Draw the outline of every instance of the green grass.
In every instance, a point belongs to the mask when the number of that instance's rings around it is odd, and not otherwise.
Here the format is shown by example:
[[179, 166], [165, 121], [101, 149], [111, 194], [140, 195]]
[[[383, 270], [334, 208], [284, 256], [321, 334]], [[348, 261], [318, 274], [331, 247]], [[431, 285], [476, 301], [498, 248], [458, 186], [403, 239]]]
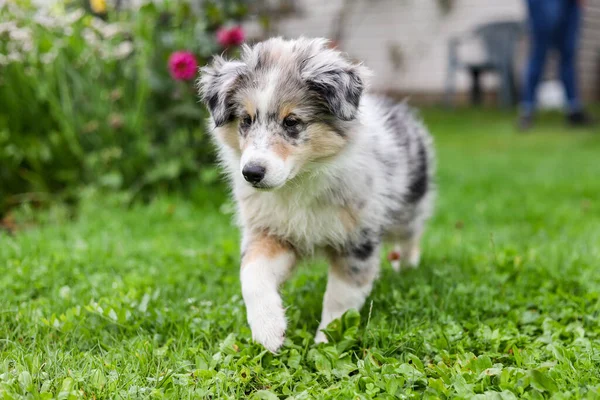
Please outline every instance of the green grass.
[[290, 324], [285, 345], [278, 355], [272, 355], [251, 342], [238, 280], [238, 232], [232, 224], [224, 192], [199, 191], [190, 196], [160, 197], [150, 204], [123, 209], [115, 198], [91, 196], [84, 200], [75, 221], [69, 221], [59, 207], [35, 217], [37, 224], [14, 235], [0, 234], [0, 398], [292, 398], [473, 398], [600, 398], [600, 134], [567, 131], [558, 116], [549, 116], [528, 136], [514, 133], [512, 116], [494, 112], [447, 112], [431, 110], [423, 114], [435, 135], [439, 157], [438, 182], [440, 192], [436, 215], [426, 234], [421, 268], [395, 274], [384, 261], [382, 275], [359, 318], [351, 312], [329, 329], [336, 342], [317, 346], [313, 345], [325, 284], [326, 265], [321, 261], [304, 264], [282, 290]]

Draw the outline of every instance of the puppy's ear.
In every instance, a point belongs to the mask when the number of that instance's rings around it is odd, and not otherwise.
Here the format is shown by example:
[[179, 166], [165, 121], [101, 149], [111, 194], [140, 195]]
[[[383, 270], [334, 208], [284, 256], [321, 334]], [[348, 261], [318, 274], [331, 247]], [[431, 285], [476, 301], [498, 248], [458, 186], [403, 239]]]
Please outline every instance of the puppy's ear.
[[247, 66], [243, 62], [237, 61], [227, 61], [220, 56], [216, 56], [211, 65], [204, 67], [200, 69], [200, 77], [197, 84], [201, 98], [208, 108], [213, 118], [215, 125], [219, 127], [224, 125], [233, 119], [233, 106], [232, 99], [233, 95], [243, 81], [247, 73]]
[[332, 114], [341, 120], [348, 121], [355, 119], [357, 114], [359, 104], [364, 88], [363, 68], [359, 66], [351, 64], [338, 56], [331, 60], [331, 50], [327, 50], [322, 54], [318, 54], [305, 62], [302, 74], [310, 89], [318, 95], [325, 103]]

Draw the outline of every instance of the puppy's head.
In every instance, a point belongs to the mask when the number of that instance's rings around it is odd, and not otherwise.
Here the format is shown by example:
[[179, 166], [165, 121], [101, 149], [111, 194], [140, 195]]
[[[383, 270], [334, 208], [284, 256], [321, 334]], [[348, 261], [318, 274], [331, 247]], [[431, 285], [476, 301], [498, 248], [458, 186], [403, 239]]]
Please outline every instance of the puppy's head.
[[251, 47], [244, 46], [241, 61], [227, 61], [217, 56], [212, 65], [202, 68], [199, 83], [200, 93], [211, 114], [215, 128], [213, 132], [220, 144], [231, 148], [240, 158], [239, 172], [250, 185], [261, 189], [272, 189], [280, 187], [299, 174], [334, 156], [344, 148], [348, 140], [348, 126], [357, 117], [360, 99], [365, 85], [365, 68], [353, 64], [340, 53], [327, 47], [327, 41], [323, 39], [301, 39], [288, 41], [276, 37]]

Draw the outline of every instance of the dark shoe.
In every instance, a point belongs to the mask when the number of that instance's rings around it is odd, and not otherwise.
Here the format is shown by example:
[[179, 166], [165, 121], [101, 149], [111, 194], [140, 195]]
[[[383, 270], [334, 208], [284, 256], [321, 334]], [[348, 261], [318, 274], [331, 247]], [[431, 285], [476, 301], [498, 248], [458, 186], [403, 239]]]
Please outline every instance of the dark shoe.
[[533, 125], [533, 121], [534, 119], [532, 114], [522, 114], [519, 116], [518, 123], [518, 129], [523, 132], [531, 129]]
[[573, 127], [591, 127], [595, 125], [595, 121], [589, 114], [584, 111], [577, 111], [567, 114], [567, 120], [568, 124]]

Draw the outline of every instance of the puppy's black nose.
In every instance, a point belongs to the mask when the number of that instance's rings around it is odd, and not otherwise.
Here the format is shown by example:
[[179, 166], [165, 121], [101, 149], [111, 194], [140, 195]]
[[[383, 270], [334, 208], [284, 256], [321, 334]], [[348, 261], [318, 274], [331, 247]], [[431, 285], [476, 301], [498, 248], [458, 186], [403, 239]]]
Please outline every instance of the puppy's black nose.
[[245, 179], [249, 182], [255, 184], [260, 182], [264, 178], [266, 169], [262, 166], [255, 164], [250, 164], [243, 167], [242, 173]]

